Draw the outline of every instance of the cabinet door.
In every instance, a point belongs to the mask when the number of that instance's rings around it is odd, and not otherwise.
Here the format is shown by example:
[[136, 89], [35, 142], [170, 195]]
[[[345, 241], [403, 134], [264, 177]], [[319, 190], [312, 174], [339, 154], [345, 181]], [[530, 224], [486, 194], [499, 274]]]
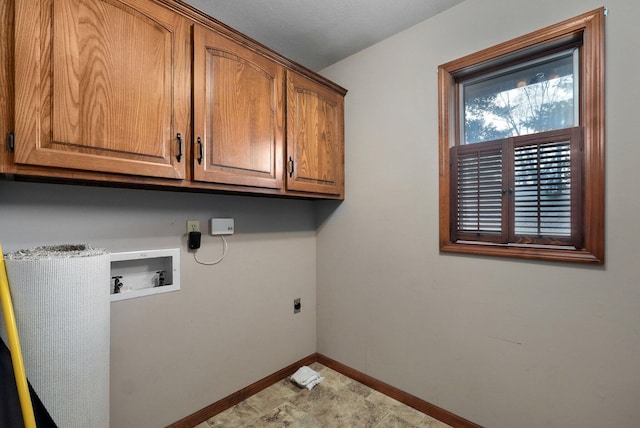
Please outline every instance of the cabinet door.
[[194, 30], [194, 179], [200, 181], [270, 188], [282, 187], [283, 141], [283, 100], [284, 72], [280, 65], [216, 33], [197, 26]]
[[293, 72], [287, 72], [287, 154], [288, 166], [286, 186], [288, 190], [336, 195], [343, 198], [344, 192], [343, 126], [344, 118], [343, 97], [336, 93], [308, 79]]
[[185, 135], [189, 122], [189, 26], [187, 21], [150, 0], [16, 0], [15, 72], [16, 92], [16, 163], [158, 177], [181, 178], [185, 176], [185, 161], [177, 134]]

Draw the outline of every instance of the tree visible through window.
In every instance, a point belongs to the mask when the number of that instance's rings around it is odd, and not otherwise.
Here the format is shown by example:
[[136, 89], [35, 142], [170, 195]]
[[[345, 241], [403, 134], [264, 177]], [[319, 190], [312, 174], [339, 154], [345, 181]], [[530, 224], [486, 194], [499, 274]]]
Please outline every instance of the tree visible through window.
[[578, 104], [578, 93], [574, 77], [574, 62], [577, 62], [578, 48], [573, 48], [559, 54], [554, 54], [516, 66], [503, 69], [460, 82], [462, 93], [461, 113], [464, 117], [463, 128], [465, 144], [523, 135], [550, 130], [572, 127], [576, 123], [577, 115], [575, 108]]
[[444, 251], [603, 263], [604, 234], [603, 153], [603, 10], [601, 9], [444, 65], [440, 66], [440, 220], [440, 247]]

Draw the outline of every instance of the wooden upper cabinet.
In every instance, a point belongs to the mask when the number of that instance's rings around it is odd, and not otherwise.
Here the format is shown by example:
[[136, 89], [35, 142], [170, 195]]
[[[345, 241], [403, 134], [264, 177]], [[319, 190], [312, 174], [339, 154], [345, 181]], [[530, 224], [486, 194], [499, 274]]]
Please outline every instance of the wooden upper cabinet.
[[334, 195], [344, 198], [344, 177], [343, 96], [294, 72], [287, 71], [287, 157], [288, 165], [286, 185], [287, 190]]
[[194, 180], [201, 181], [277, 189], [282, 187], [283, 139], [284, 71], [281, 65], [223, 36], [196, 25], [194, 29], [194, 81], [193, 85], [194, 123]]
[[10, 86], [13, 103], [14, 144], [0, 156], [0, 173], [161, 186], [178, 189], [195, 189], [335, 199], [344, 199], [343, 97], [347, 91], [180, 2], [162, 0], [10, 0], [15, 7], [12, 36], [6, 31], [7, 43], [13, 43], [13, 81]]
[[185, 176], [185, 148], [176, 134], [186, 137], [189, 125], [189, 24], [186, 19], [149, 0], [16, 0], [15, 31], [15, 111], [16, 163], [95, 171], [181, 179]]

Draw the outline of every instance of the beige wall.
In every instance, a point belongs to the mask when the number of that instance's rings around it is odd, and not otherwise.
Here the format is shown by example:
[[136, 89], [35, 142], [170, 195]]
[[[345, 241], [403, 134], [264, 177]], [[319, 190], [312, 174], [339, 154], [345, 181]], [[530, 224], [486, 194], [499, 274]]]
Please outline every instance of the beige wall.
[[626, 0], [608, 1], [607, 33], [606, 263], [603, 267], [441, 254], [438, 250], [438, 180], [437, 65], [602, 6], [595, 0], [470, 0], [324, 70], [323, 74], [349, 89], [346, 101], [346, 201], [331, 214], [320, 214], [318, 237], [318, 351], [446, 409], [488, 427], [637, 427], [640, 420], [640, 253], [633, 238], [640, 235], [637, 163], [640, 153], [637, 132], [640, 26], [640, 3]]
[[[0, 181], [0, 238], [5, 252], [34, 246], [70, 242], [85, 242], [114, 251], [181, 247], [182, 289], [177, 292], [111, 303], [111, 426], [121, 428], [157, 428], [178, 420], [316, 351], [315, 275], [316, 261], [316, 239], [313, 204], [307, 201], [68, 186]], [[236, 234], [228, 238], [229, 252], [223, 262], [215, 266], [198, 266], [186, 249], [186, 219], [199, 219], [203, 231], [208, 232], [207, 220], [215, 216], [235, 218]], [[222, 251], [219, 238], [203, 235], [203, 246], [198, 255], [203, 260], [216, 260]], [[300, 314], [293, 316], [293, 300], [302, 297], [303, 308]]]

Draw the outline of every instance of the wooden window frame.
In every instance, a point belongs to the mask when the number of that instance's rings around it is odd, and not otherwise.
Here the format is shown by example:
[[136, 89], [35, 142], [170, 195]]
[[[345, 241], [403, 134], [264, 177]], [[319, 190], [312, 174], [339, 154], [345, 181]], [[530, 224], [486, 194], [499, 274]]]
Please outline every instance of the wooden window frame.
[[[532, 259], [603, 264], [604, 260], [604, 219], [605, 215], [604, 198], [605, 165], [604, 150], [605, 135], [604, 60], [604, 26], [605, 8], [600, 8], [570, 19], [439, 66], [438, 72], [439, 112], [439, 196], [440, 251], [447, 252], [480, 255], [486, 255]], [[460, 132], [458, 113], [459, 109], [458, 80], [493, 66], [502, 66], [522, 58], [527, 58], [573, 43], [579, 43], [580, 91], [579, 104], [583, 151], [582, 164], [582, 245], [576, 248], [568, 248], [551, 245], [526, 245], [460, 241], [455, 240], [452, 231], [452, 170], [450, 155], [450, 148], [459, 144]]]

